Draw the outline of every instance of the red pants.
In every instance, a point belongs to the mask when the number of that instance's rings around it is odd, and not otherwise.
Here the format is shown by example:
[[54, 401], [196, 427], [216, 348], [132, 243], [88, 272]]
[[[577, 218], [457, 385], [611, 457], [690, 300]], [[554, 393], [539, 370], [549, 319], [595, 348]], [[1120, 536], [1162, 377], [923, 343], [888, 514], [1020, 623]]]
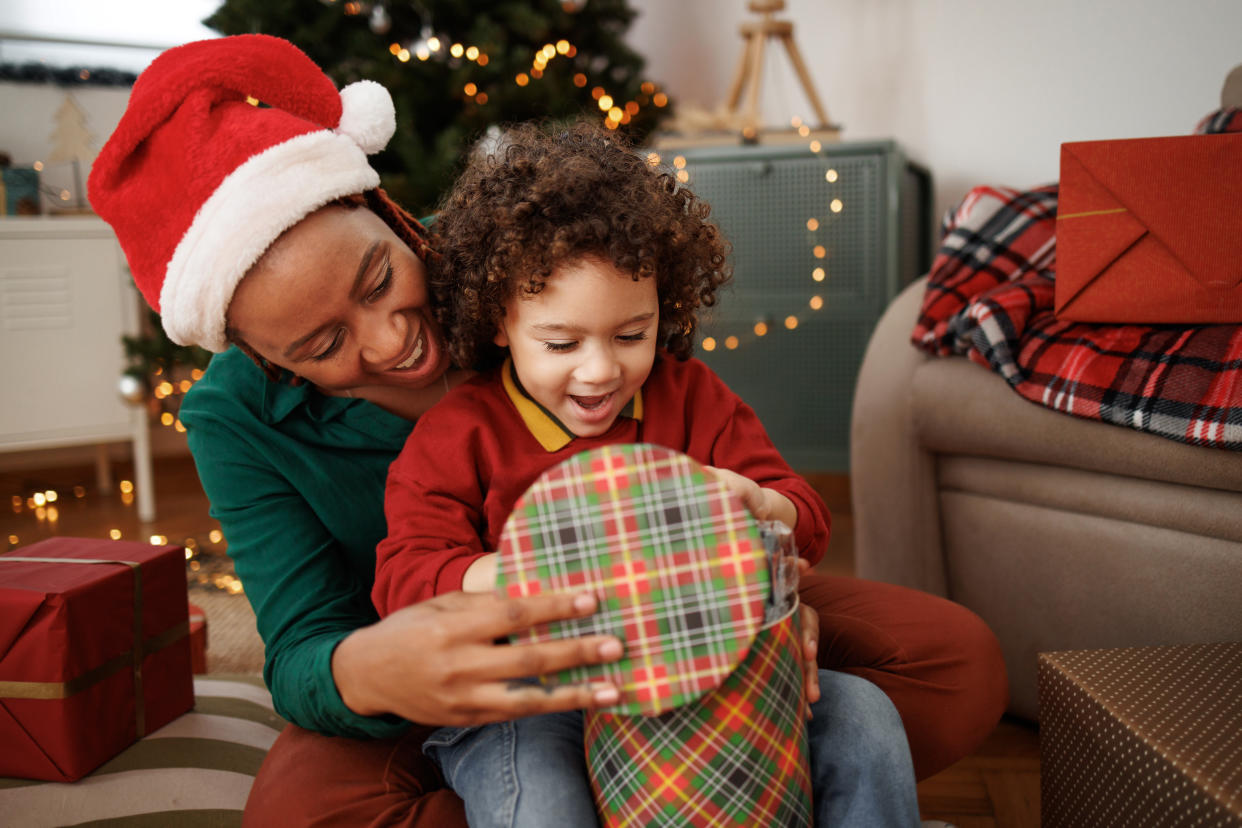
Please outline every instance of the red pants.
[[[826, 668], [852, 673], [872, 681], [888, 694], [903, 717], [918, 779], [926, 778], [972, 752], [994, 728], [1007, 704], [1008, 685], [998, 642], [983, 622], [970, 611], [943, 598], [896, 586], [850, 578], [810, 574], [803, 576], [800, 598], [820, 615], [819, 663]], [[437, 770], [418, 748], [430, 728], [417, 728], [398, 739], [366, 741], [323, 736], [290, 724], [273, 745], [255, 781], [245, 813], [245, 825], [386, 826], [422, 826], [428, 828], [466, 826], [461, 800], [443, 786]]]

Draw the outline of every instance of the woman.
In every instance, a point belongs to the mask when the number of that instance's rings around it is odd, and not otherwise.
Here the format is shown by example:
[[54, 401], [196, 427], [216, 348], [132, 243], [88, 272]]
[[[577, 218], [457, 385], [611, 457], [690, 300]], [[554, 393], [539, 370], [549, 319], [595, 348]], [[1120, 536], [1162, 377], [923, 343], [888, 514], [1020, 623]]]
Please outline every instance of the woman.
[[[483, 595], [448, 594], [377, 621], [369, 600], [376, 543], [384, 536], [383, 489], [386, 469], [417, 418], [459, 377], [449, 369], [445, 343], [430, 308], [423, 261], [430, 255], [420, 226], [384, 196], [365, 156], [382, 148], [395, 129], [391, 101], [381, 87], [364, 81], [340, 91], [299, 50], [276, 38], [250, 35], [191, 44], [166, 52], [137, 80], [125, 116], [93, 166], [89, 188], [96, 211], [113, 225], [139, 287], [173, 340], [221, 352], [182, 404], [181, 414], [203, 485], [222, 525], [266, 645], [265, 678], [281, 713], [292, 721], [264, 762], [246, 811], [250, 824], [462, 824], [461, 802], [445, 790], [418, 748], [428, 725], [464, 725], [610, 703], [616, 688], [561, 688], [551, 692], [511, 682], [514, 678], [620, 657], [620, 642], [603, 637], [525, 647], [496, 646], [495, 640], [539, 622], [594, 611], [586, 595], [506, 601]], [[1004, 674], [996, 641], [978, 618], [949, 602], [905, 589], [850, 579], [807, 576], [801, 594], [807, 610], [804, 648], [807, 661], [862, 676], [884, 691], [900, 713], [919, 776], [926, 776], [971, 751], [993, 727], [1006, 701]], [[862, 727], [858, 750], [869, 750], [868, 726], [880, 732], [882, 710], [859, 707], [847, 712]]]

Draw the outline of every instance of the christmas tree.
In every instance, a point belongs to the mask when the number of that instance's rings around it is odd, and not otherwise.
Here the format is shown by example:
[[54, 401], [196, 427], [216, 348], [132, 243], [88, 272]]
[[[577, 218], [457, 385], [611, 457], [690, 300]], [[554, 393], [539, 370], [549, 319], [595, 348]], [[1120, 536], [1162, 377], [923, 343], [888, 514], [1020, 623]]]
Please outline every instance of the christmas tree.
[[397, 115], [397, 132], [386, 150], [372, 159], [386, 189], [399, 202], [418, 214], [428, 214], [452, 181], [466, 151], [491, 126], [535, 118], [563, 119], [587, 113], [641, 141], [669, 112], [668, 98], [641, 75], [644, 59], [623, 41], [636, 13], [625, 0], [427, 0], [396, 2], [343, 2], [339, 0], [228, 0], [204, 23], [223, 34], [262, 33], [284, 37], [303, 49], [339, 86], [364, 78], [379, 82], [391, 92]]

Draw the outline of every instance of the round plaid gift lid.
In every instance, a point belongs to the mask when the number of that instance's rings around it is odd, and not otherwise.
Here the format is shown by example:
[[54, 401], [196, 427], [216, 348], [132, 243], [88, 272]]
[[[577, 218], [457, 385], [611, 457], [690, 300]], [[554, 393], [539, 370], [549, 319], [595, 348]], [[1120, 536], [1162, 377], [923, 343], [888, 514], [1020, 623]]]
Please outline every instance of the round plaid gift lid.
[[596, 634], [617, 635], [625, 644], [625, 654], [619, 662], [577, 668], [541, 678], [554, 684], [609, 680], [621, 690], [615, 712], [656, 715], [696, 699], [719, 686], [746, 656], [762, 623], [770, 582], [764, 546], [756, 520], [723, 484], [707, 479], [701, 466], [685, 455], [650, 444], [613, 445], [578, 454], [542, 475], [516, 503], [499, 540], [498, 592], [511, 596], [567, 591], [596, 593], [600, 608], [593, 616], [544, 625], [512, 638], [515, 644]]

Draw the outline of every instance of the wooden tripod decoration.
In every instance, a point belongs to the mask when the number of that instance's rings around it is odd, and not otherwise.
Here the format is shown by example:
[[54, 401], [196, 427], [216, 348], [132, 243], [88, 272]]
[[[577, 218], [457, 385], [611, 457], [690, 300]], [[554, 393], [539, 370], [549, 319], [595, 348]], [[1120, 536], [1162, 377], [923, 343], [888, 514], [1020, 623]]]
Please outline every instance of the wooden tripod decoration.
[[785, 0], [750, 0], [748, 10], [763, 15], [759, 21], [744, 23], [738, 28], [744, 40], [744, 47], [731, 88], [726, 107], [730, 114], [735, 114], [745, 86], [750, 83], [743, 122], [743, 134], [749, 137], [756, 136], [759, 124], [759, 90], [766, 42], [770, 38], [776, 38], [783, 44], [805, 92], [819, 120], [819, 128], [827, 129], [830, 125], [826, 112], [819, 100], [812, 81], [793, 38], [793, 22], [774, 20], [774, 14], [785, 9]]

